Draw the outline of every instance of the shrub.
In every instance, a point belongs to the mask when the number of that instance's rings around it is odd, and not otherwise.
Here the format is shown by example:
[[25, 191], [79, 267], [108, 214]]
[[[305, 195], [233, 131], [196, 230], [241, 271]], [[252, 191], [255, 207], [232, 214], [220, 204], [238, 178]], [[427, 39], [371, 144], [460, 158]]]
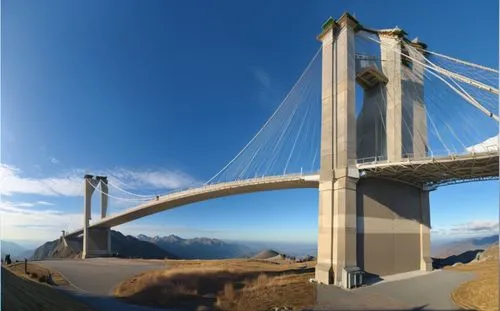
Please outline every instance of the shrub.
[[224, 287], [224, 298], [225, 298], [231, 301], [232, 300], [234, 299], [234, 288], [232, 283], [226, 283]]
[[38, 279], [38, 274], [36, 272], [32, 272], [31, 274], [30, 272], [30, 277], [35, 278], [33, 279]]
[[47, 277], [44, 275], [42, 275], [38, 277], [38, 281], [41, 282], [47, 282]]

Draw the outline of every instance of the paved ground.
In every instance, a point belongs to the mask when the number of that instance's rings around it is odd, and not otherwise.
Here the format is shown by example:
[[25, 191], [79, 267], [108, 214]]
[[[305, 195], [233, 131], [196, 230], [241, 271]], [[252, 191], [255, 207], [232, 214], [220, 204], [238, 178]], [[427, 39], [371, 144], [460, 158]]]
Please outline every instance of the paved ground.
[[460, 309], [453, 304], [450, 295], [453, 290], [460, 284], [475, 277], [472, 273], [452, 271], [436, 271], [423, 275], [416, 274], [410, 278], [401, 278], [395, 277], [370, 286], [364, 287], [350, 291], [345, 291], [335, 287], [327, 286], [318, 286], [318, 305], [314, 310], [411, 310], [441, 310], [454, 311]]
[[138, 261], [114, 258], [94, 258], [83, 260], [51, 260], [35, 262], [38, 264], [56, 270], [62, 274], [75, 288], [84, 293], [102, 296], [106, 296], [110, 295], [115, 286], [121, 282], [145, 271], [162, 269], [166, 266], [159, 261]]
[[[137, 306], [125, 303], [111, 297], [111, 292], [120, 282], [144, 271], [162, 269], [166, 266], [160, 261], [141, 261], [113, 258], [94, 258], [83, 260], [59, 260], [37, 261], [37, 264], [56, 270], [62, 274], [73, 285], [61, 289], [90, 306], [95, 310], [109, 311], [109, 310], [132, 311], [154, 311], [159, 309], [148, 308]], [[161, 309], [165, 311], [169, 310]]]
[[[453, 271], [435, 271], [430, 273], [413, 272], [389, 277], [382, 281], [372, 285], [348, 291], [332, 286], [318, 285], [317, 295], [318, 303], [313, 311], [326, 310], [350, 310], [354, 311], [369, 310], [444, 310], [451, 311], [460, 310], [453, 303], [449, 294], [460, 284], [475, 277], [472, 273]], [[75, 289], [66, 288], [75, 296], [98, 310], [144, 311], [153, 309], [129, 305], [110, 297], [111, 291], [120, 282], [144, 271], [166, 268], [162, 261], [143, 261], [109, 258], [95, 258], [97, 259], [77, 260], [56, 260], [36, 262], [36, 263], [56, 270], [62, 273]]]

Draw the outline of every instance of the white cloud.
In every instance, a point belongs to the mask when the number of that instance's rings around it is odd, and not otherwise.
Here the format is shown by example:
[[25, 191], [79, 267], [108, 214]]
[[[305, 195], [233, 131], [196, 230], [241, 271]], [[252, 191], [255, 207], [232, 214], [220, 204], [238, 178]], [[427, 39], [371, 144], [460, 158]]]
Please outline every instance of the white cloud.
[[106, 174], [111, 182], [122, 188], [131, 189], [149, 188], [160, 189], [177, 189], [195, 185], [199, 182], [192, 177], [182, 172], [163, 169], [164, 170], [143, 170], [145, 171], [122, 169], [118, 169], [114, 171]]
[[499, 143], [499, 136], [497, 135], [492, 137], [491, 137], [482, 142], [475, 145], [470, 146], [466, 148], [468, 152], [479, 152], [494, 151], [498, 151]]
[[41, 205], [50, 206], [55, 204], [49, 202], [43, 201], [37, 201], [36, 203], [37, 205]]
[[39, 179], [26, 177], [21, 176], [22, 171], [15, 167], [4, 164], [0, 164], [0, 194], [8, 196], [14, 193], [35, 194], [50, 196], [77, 196], [81, 194], [81, 189], [82, 178], [74, 174], [65, 176], [42, 178]]
[[[61, 230], [65, 230], [68, 232], [81, 228], [83, 219], [81, 212], [74, 212], [68, 213], [61, 210], [50, 209], [44, 210], [30, 208], [37, 205], [44, 205], [37, 202], [18, 202], [2, 201], [0, 204], [0, 238], [8, 240], [35, 240], [41, 243], [58, 238], [61, 234]], [[190, 238], [199, 236], [224, 238], [231, 234], [229, 230], [206, 229], [199, 229], [186, 226], [163, 224], [146, 223], [139, 221], [125, 224], [112, 228], [126, 234], [136, 236], [140, 234], [145, 234], [150, 236], [175, 234], [183, 237]], [[91, 223], [100, 219], [99, 212], [92, 213]]]
[[[53, 177], [37, 178], [26, 177], [22, 176], [22, 171], [16, 167], [4, 164], [0, 164], [0, 194], [8, 196], [18, 193], [25, 194], [36, 194], [46, 196], [80, 196], [82, 193], [82, 187], [84, 170], [73, 170], [68, 173]], [[104, 175], [109, 176], [110, 181], [117, 184], [122, 188], [131, 189], [139, 189], [144, 188], [161, 190], [182, 188], [196, 184], [198, 183], [194, 178], [182, 172], [167, 170], [147, 170], [145, 171], [122, 169], [104, 171], [99, 175]]]
[[[60, 210], [49, 209], [47, 210], [37, 210], [25, 207], [31, 207], [37, 205], [44, 205], [37, 202], [14, 202], [2, 201], [0, 204], [0, 236], [2, 239], [21, 240], [34, 240], [42, 242], [55, 239], [60, 236], [62, 230], [70, 230], [82, 227], [82, 213], [66, 213]], [[97, 220], [98, 214], [92, 214], [92, 219]]]
[[33, 207], [39, 205], [48, 206], [55, 205], [52, 203], [44, 201], [30, 202], [15, 202], [3, 201], [1, 202], [0, 203], [0, 209], [5, 206], [9, 206], [26, 207]]
[[50, 157], [49, 159], [52, 164], [59, 164], [60, 162], [59, 160], [53, 157]]
[[255, 79], [263, 86], [267, 88], [270, 88], [271, 84], [271, 79], [269, 74], [262, 68], [258, 66], [253, 66], [255, 67], [251, 67], [251, 71], [254, 76]]

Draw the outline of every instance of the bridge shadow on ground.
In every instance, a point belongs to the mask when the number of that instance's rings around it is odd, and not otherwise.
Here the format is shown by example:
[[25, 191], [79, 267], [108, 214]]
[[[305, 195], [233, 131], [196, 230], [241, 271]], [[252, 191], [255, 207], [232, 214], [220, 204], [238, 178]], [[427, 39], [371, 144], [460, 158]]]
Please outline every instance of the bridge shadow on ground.
[[132, 311], [184, 311], [184, 310], [172, 308], [167, 309], [165, 308], [156, 308], [148, 306], [143, 306], [131, 304], [120, 300], [113, 297], [93, 295], [84, 293], [75, 292], [72, 290], [64, 290], [70, 295], [92, 308], [92, 310], [109, 310]]

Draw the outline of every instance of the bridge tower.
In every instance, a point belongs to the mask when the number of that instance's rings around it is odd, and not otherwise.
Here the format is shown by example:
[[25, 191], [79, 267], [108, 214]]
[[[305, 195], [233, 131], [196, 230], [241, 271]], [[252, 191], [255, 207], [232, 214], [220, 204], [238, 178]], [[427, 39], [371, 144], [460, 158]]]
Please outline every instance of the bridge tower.
[[318, 38], [322, 43], [322, 117], [319, 200], [318, 262], [316, 268], [316, 280], [321, 283], [341, 285], [342, 269], [349, 266], [357, 266], [356, 256], [356, 186], [359, 176], [356, 166], [356, 129], [355, 106], [355, 62], [354, 39], [355, 29], [358, 24], [357, 20], [348, 14], [344, 14], [337, 22], [331, 19], [323, 26], [323, 31]]
[[[411, 68], [402, 68], [401, 54], [384, 45], [381, 49], [381, 58], [388, 61], [383, 63], [381, 70], [364, 71], [356, 66], [355, 34], [363, 28], [355, 18], [346, 13], [337, 20], [330, 18], [323, 26], [323, 30], [318, 37], [322, 44], [322, 95], [321, 140], [318, 225], [318, 256], [315, 277], [318, 283], [347, 286], [347, 280], [343, 279], [344, 270], [359, 268], [372, 274], [383, 275], [420, 269], [430, 270], [429, 205], [428, 192], [423, 188], [386, 180], [367, 178], [360, 180], [356, 161], [365, 154], [367, 146], [381, 150], [381, 156], [392, 162], [401, 161], [411, 151], [411, 157], [425, 156], [427, 142], [425, 116], [425, 106], [423, 102], [423, 68], [416, 65]], [[356, 83], [362, 81], [362, 74], [370, 74], [376, 82], [371, 84], [361, 83], [365, 95], [362, 112], [357, 120], [355, 113], [356, 97]], [[378, 32], [380, 39], [399, 47], [404, 32], [396, 30]], [[373, 131], [375, 105], [381, 105], [385, 111], [384, 120], [387, 128]], [[402, 79], [401, 70], [410, 70], [415, 72], [413, 81]], [[404, 122], [410, 123], [413, 127], [405, 131]], [[418, 42], [413, 43], [423, 49], [424, 45]], [[376, 96], [382, 91], [385, 96]], [[365, 142], [360, 144], [362, 138]]]
[[84, 212], [83, 241], [82, 257], [83, 259], [91, 257], [104, 256], [111, 256], [111, 233], [109, 228], [97, 228], [89, 229], [89, 221], [91, 218], [92, 195], [99, 185], [100, 189], [101, 195], [101, 218], [105, 218], [107, 213], [108, 201], [108, 186], [107, 177], [103, 176], [100, 176], [84, 175]]

